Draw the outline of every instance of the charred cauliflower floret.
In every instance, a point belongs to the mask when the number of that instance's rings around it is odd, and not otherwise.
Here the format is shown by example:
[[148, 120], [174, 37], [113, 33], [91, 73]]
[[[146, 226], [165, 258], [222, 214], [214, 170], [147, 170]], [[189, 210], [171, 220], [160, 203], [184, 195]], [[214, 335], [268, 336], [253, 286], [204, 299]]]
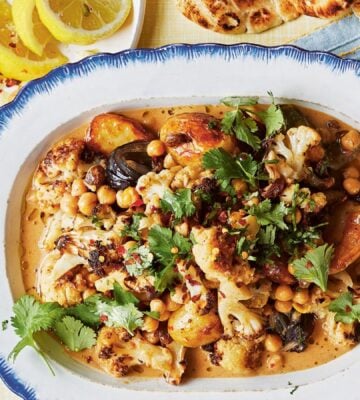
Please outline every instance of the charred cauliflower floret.
[[209, 356], [213, 364], [218, 365], [227, 370], [235, 373], [239, 373], [243, 375], [249, 374], [261, 365], [262, 345], [252, 341], [248, 341], [240, 340], [236, 338], [230, 339], [222, 339], [215, 343], [214, 348], [214, 352]]
[[335, 345], [343, 346], [347, 345], [351, 345], [355, 343], [355, 327], [353, 323], [347, 324], [340, 322], [335, 321], [335, 313], [331, 312], [326, 309], [324, 318], [322, 323], [322, 327], [326, 335], [331, 342]]
[[201, 165], [202, 157], [205, 152], [214, 148], [222, 148], [227, 151], [233, 152], [236, 147], [234, 136], [228, 135], [221, 131], [220, 125], [220, 121], [210, 115], [201, 113], [182, 113], [174, 116], [168, 119], [162, 127], [160, 131], [160, 138], [166, 145], [169, 153], [177, 163], [183, 166], [194, 165]]
[[87, 260], [77, 255], [66, 253], [62, 255], [59, 250], [53, 250], [45, 257], [39, 268], [37, 275], [37, 291], [40, 295], [43, 301], [52, 302], [57, 302], [62, 305], [65, 306], [76, 304], [82, 301], [82, 294], [86, 288], [77, 286], [75, 282], [67, 279], [61, 281], [61, 278], [67, 273], [80, 265], [87, 265]]
[[270, 175], [271, 179], [277, 179], [281, 176], [293, 180], [300, 180], [304, 178], [306, 174], [306, 168], [305, 164], [306, 160], [306, 153], [308, 149], [319, 144], [321, 140], [321, 137], [318, 132], [311, 128], [306, 126], [301, 126], [299, 127], [289, 129], [286, 135], [282, 134], [279, 134], [274, 137], [274, 143], [271, 147], [266, 159], [269, 160], [279, 160], [278, 164], [267, 164], [266, 167]]
[[33, 187], [37, 200], [42, 211], [52, 214], [58, 209], [62, 197], [65, 193], [70, 191], [70, 186], [73, 180], [78, 177], [78, 169], [81, 154], [85, 146], [84, 141], [72, 138], [69, 138], [55, 145], [47, 154], [39, 166], [34, 175], [33, 182]]
[[169, 383], [179, 383], [183, 369], [176, 364], [183, 362], [183, 350], [181, 347], [169, 349], [151, 344], [138, 333], [132, 338], [125, 329], [104, 327], [100, 330], [95, 351], [100, 367], [110, 374], [119, 377], [125, 376], [130, 372], [132, 368], [138, 365], [143, 365], [161, 371], [165, 376]]

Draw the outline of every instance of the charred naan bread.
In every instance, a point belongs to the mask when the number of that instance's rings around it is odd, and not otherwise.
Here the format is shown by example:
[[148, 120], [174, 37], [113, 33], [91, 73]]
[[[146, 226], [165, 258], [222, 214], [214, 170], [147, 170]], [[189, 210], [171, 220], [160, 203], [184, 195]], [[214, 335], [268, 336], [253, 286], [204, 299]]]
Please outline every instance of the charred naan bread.
[[288, 0], [177, 0], [177, 4], [181, 12], [189, 19], [195, 22], [205, 28], [224, 33], [258, 33], [280, 25], [284, 22], [290, 21], [297, 18], [302, 14], [322, 18], [336, 18], [350, 12], [353, 0], [296, 0], [292, 1]]

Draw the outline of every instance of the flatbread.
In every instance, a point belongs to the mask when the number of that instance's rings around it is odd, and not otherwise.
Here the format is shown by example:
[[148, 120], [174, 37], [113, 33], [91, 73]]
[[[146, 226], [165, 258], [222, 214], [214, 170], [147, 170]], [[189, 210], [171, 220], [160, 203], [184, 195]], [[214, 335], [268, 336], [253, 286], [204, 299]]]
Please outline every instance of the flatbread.
[[297, 18], [301, 15], [308, 15], [320, 18], [337, 18], [351, 11], [351, 6], [354, 0], [297, 0], [293, 1], [287, 0], [177, 0], [177, 5], [181, 12], [189, 19], [203, 27], [217, 32], [226, 33], [258, 33], [272, 28]]

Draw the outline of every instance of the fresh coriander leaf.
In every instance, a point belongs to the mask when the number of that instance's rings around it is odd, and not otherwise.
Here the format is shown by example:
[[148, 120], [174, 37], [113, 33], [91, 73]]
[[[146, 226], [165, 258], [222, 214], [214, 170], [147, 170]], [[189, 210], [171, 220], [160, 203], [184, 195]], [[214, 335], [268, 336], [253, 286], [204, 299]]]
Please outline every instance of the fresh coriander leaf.
[[204, 168], [215, 170], [215, 178], [219, 181], [221, 186], [230, 184], [231, 179], [239, 178], [244, 180], [254, 187], [256, 183], [255, 177], [258, 170], [258, 165], [251, 155], [247, 155], [243, 160], [234, 158], [228, 153], [224, 149], [220, 148], [211, 150], [205, 153], [202, 161]]
[[329, 267], [334, 250], [332, 245], [325, 244], [307, 252], [303, 258], [295, 260], [293, 264], [295, 272], [295, 277], [300, 280], [314, 283], [318, 286], [324, 291], [326, 291], [328, 278]]
[[236, 245], [236, 254], [240, 256], [241, 256], [242, 252], [244, 251], [249, 252], [249, 251], [251, 248], [252, 242], [247, 239], [246, 238], [245, 236], [241, 236], [237, 242]]
[[268, 246], [274, 245], [276, 237], [276, 233], [277, 229], [276, 226], [272, 225], [267, 225], [264, 230], [263, 228], [259, 230], [258, 237], [258, 244], [263, 245], [270, 245]]
[[195, 205], [193, 203], [191, 195], [191, 189], [185, 188], [186, 189], [181, 189], [174, 193], [169, 190], [165, 191], [164, 195], [161, 201], [161, 208], [166, 212], [170, 212], [174, 215], [176, 219], [180, 219], [184, 217], [190, 217], [195, 213], [196, 209]]
[[160, 271], [155, 273], [155, 280], [154, 287], [155, 285], [155, 290], [160, 293], [164, 292], [165, 290], [172, 287], [175, 280], [179, 279], [179, 274], [175, 271], [174, 266], [173, 264], [169, 264], [164, 268]]
[[225, 105], [231, 107], [252, 106], [258, 104], [258, 97], [250, 97], [234, 96], [230, 96], [221, 99], [220, 102]]
[[138, 247], [136, 246], [131, 247], [125, 255], [124, 259], [124, 263], [127, 270], [131, 276], [137, 276], [142, 275], [144, 271], [152, 266], [153, 259], [153, 255], [147, 246], [142, 245]]
[[123, 237], [130, 237], [137, 241], [139, 241], [140, 240], [139, 229], [141, 219], [145, 216], [141, 213], [136, 213], [138, 214], [133, 214], [132, 219], [132, 223], [124, 228], [120, 235]]
[[102, 302], [98, 302], [97, 313], [102, 317], [107, 317], [104, 320], [104, 325], [112, 327], [121, 327], [125, 329], [132, 335], [133, 335], [135, 329], [143, 325], [143, 313], [137, 309], [135, 305], [131, 303], [124, 305], [115, 305], [112, 303], [110, 304]]
[[98, 216], [94, 215], [96, 216], [92, 216], [91, 220], [92, 224], [94, 224], [96, 227], [101, 229], [103, 226], [103, 224], [101, 220]]
[[115, 301], [120, 305], [132, 304], [136, 305], [140, 302], [139, 301], [136, 296], [135, 296], [130, 292], [122, 288], [120, 284], [116, 282], [114, 282], [114, 293]]
[[272, 104], [264, 111], [261, 111], [256, 113], [260, 118], [266, 127], [266, 137], [268, 138], [270, 137], [279, 131], [284, 127], [285, 122], [283, 113], [281, 109], [278, 105]]
[[160, 313], [155, 311], [143, 311], [144, 314], [154, 319], [158, 320], [160, 317]]
[[184, 237], [178, 233], [173, 233], [171, 229], [158, 226], [154, 226], [149, 232], [148, 239], [151, 252], [157, 257], [161, 264], [165, 266], [170, 264], [174, 264], [177, 258], [186, 258], [189, 254], [191, 250], [192, 245], [190, 240]]
[[62, 320], [55, 323], [55, 333], [60, 339], [71, 351], [75, 351], [77, 352], [90, 347], [94, 346], [96, 343], [96, 334], [94, 330], [84, 325], [81, 321], [74, 318], [70, 316], [65, 316]]
[[9, 321], [7, 320], [3, 320], [2, 323], [2, 331], [5, 331], [7, 329]]
[[96, 303], [95, 298], [98, 299], [100, 298], [100, 295], [91, 296], [84, 300], [84, 302], [68, 308], [66, 310], [66, 314], [74, 317], [82, 322], [86, 325], [96, 328], [100, 325], [100, 321], [99, 317], [96, 313]]
[[260, 149], [261, 145], [261, 141], [259, 137], [255, 135], [258, 129], [256, 122], [251, 118], [245, 116], [241, 109], [236, 111], [231, 111], [225, 114], [222, 120], [221, 125], [223, 131], [227, 134], [231, 134], [235, 135], [238, 140], [243, 142], [247, 144], [251, 147], [256, 151]]
[[353, 304], [353, 295], [348, 292], [341, 294], [337, 299], [331, 302], [329, 306], [329, 311], [336, 312], [335, 319], [336, 321], [348, 324], [358, 321], [360, 321], [360, 304]]
[[57, 320], [64, 315], [64, 310], [56, 303], [40, 303], [32, 296], [24, 295], [14, 304], [13, 309], [14, 315], [11, 319], [11, 324], [14, 328], [16, 334], [21, 337], [21, 341], [16, 345], [7, 358], [15, 360], [22, 349], [28, 346], [33, 347], [38, 354], [42, 357], [54, 376], [54, 372], [45, 354], [39, 348], [34, 338], [34, 333], [52, 328]]
[[284, 221], [284, 217], [288, 214], [288, 210], [283, 202], [276, 204], [272, 204], [270, 200], [267, 199], [260, 203], [261, 204], [251, 206], [247, 213], [256, 217], [259, 224], [263, 226], [274, 225], [283, 231], [289, 229]]

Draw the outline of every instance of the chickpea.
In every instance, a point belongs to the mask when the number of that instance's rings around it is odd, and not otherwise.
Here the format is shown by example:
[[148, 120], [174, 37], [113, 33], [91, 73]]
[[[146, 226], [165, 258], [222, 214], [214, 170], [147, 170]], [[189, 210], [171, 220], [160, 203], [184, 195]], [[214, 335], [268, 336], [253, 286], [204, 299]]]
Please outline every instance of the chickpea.
[[240, 194], [244, 194], [248, 190], [248, 186], [246, 182], [241, 179], [233, 179], [231, 183], [235, 191]]
[[183, 236], [187, 237], [189, 234], [189, 224], [186, 222], [184, 222], [180, 224], [175, 226], [175, 228], [176, 232], [177, 232]]
[[97, 198], [96, 194], [91, 192], [88, 192], [81, 195], [78, 201], [78, 205], [80, 212], [87, 216], [91, 216], [94, 209], [97, 203]]
[[124, 209], [128, 208], [138, 200], [139, 200], [140, 196], [139, 195], [134, 187], [128, 187], [122, 191], [118, 191], [116, 194], [116, 200], [119, 207]]
[[279, 352], [283, 345], [282, 340], [279, 335], [275, 334], [267, 334], [265, 340], [264, 344], [267, 351], [274, 352]]
[[276, 310], [281, 313], [288, 313], [291, 311], [292, 307], [292, 302], [290, 301], [284, 301], [276, 300], [274, 305]]
[[308, 290], [305, 288], [298, 288], [296, 291], [292, 300], [296, 303], [302, 305], [306, 304], [309, 300], [310, 299]]
[[354, 166], [350, 166], [344, 170], [343, 174], [344, 178], [353, 178], [358, 179], [360, 176], [359, 170], [355, 167]]
[[165, 321], [169, 319], [171, 314], [169, 311], [164, 311], [166, 312], [160, 313], [159, 317], [159, 321]]
[[90, 189], [90, 190], [94, 191], [98, 188], [105, 182], [106, 178], [106, 172], [104, 168], [100, 165], [95, 165], [91, 167], [90, 167], [86, 174], [85, 179], [85, 183]]
[[167, 310], [165, 303], [162, 300], [158, 299], [152, 299], [150, 303], [150, 310], [154, 312], [158, 312], [160, 314], [165, 313]]
[[177, 165], [175, 161], [171, 155], [172, 154], [167, 154], [164, 159], [163, 166], [164, 164], [164, 168], [169, 169], [176, 166]]
[[283, 365], [283, 358], [281, 354], [273, 354], [267, 359], [266, 363], [268, 368], [272, 370], [276, 370], [280, 369]]
[[148, 332], [153, 332], [157, 330], [159, 326], [159, 321], [155, 319], [148, 316], [147, 315], [144, 319], [144, 323], [142, 327], [142, 330]]
[[86, 289], [82, 294], [84, 300], [89, 297], [95, 294], [96, 294], [96, 290], [94, 289]]
[[74, 180], [72, 184], [71, 193], [72, 196], [80, 196], [88, 191], [88, 189], [85, 184], [83, 180], [79, 178], [78, 178]]
[[150, 343], [152, 344], [156, 344], [158, 343], [160, 339], [159, 338], [159, 334], [157, 330], [153, 332], [145, 332], [144, 335], [145, 339]]
[[65, 213], [69, 215], [74, 215], [77, 213], [78, 207], [78, 198], [74, 197], [70, 194], [69, 193], [65, 193], [60, 202], [60, 209]]
[[350, 130], [345, 134], [341, 137], [341, 145], [344, 151], [353, 151], [360, 147], [360, 133], [354, 130]]
[[162, 156], [166, 152], [166, 148], [164, 143], [160, 140], [153, 140], [148, 144], [147, 149], [147, 153], [149, 156], [150, 157], [158, 157]]
[[111, 205], [115, 203], [116, 199], [116, 191], [111, 188], [107, 185], [104, 185], [100, 187], [97, 192], [97, 196], [100, 204], [107, 205]]
[[181, 304], [178, 303], [172, 300], [169, 294], [165, 297], [165, 303], [167, 310], [171, 312], [175, 311], [181, 307]]
[[126, 252], [130, 250], [129, 249], [137, 245], [137, 242], [135, 241], [129, 241], [127, 242], [126, 242], [123, 246]]
[[[302, 215], [301, 211], [297, 208], [296, 207], [295, 216], [295, 222], [296, 224], [300, 223], [301, 219], [302, 219]], [[285, 218], [286, 222], [291, 223], [293, 220], [293, 215], [291, 214], [289, 214], [285, 216]]]
[[360, 180], [353, 178], [346, 178], [343, 182], [343, 186], [346, 191], [351, 195], [355, 195], [359, 193], [360, 191]]
[[294, 294], [290, 286], [283, 284], [285, 285], [280, 285], [276, 288], [275, 293], [275, 299], [280, 301], [285, 302], [292, 300]]
[[96, 282], [100, 277], [96, 274], [95, 273], [91, 273], [87, 276], [87, 280], [92, 283]]

